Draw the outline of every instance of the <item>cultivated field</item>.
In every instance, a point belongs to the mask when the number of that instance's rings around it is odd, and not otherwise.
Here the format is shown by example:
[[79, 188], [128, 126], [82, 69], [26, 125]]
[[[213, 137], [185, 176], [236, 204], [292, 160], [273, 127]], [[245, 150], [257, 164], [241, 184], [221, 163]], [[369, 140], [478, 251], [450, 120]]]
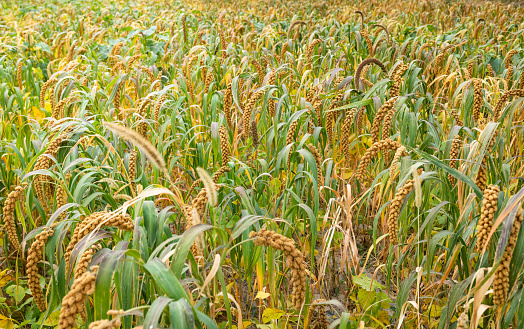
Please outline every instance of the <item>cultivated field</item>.
[[523, 222], [524, 171], [524, 9], [501, 2], [425, 0], [379, 1], [292, 1], [36, 0], [0, 2], [0, 328], [154, 328], [193, 329], [351, 328], [518, 329], [524, 327], [524, 237]]

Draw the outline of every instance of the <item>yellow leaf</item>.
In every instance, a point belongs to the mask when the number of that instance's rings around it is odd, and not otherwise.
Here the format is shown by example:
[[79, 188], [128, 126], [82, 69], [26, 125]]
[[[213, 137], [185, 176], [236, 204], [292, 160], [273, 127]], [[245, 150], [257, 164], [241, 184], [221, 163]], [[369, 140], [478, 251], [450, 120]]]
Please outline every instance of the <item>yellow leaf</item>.
[[350, 178], [353, 174], [353, 171], [349, 170], [345, 170], [344, 173], [344, 177], [346, 180]]
[[38, 121], [43, 120], [41, 119], [45, 118], [45, 113], [35, 106], [33, 106], [32, 109], [34, 118]]
[[14, 323], [12, 320], [12, 319], [6, 317], [1, 314], [0, 315], [0, 328], [7, 329], [14, 329]]
[[377, 319], [378, 320], [384, 324], [389, 324], [389, 315], [387, 311], [386, 310], [383, 310], [379, 311], [376, 317]]
[[47, 112], [52, 112], [52, 110], [51, 103], [49, 102], [45, 102], [45, 106], [44, 107]]
[[6, 284], [14, 279], [11, 275], [8, 274], [8, 270], [6, 269], [1, 272], [0, 273], [0, 287], [2, 287], [6, 285]]
[[58, 325], [60, 313], [60, 310], [56, 310], [56, 311], [49, 315], [49, 317], [44, 321], [43, 325], [48, 326], [52, 326], [54, 327]]
[[265, 323], [281, 318], [285, 313], [284, 311], [277, 309], [269, 308], [267, 308], [263, 311], [262, 318], [263, 323]]
[[270, 293], [269, 293], [262, 291], [258, 291], [257, 295], [256, 295], [255, 299], [265, 299], [270, 296]]
[[[245, 320], [241, 322], [243, 326], [241, 327], [245, 328], [249, 327], [252, 323], [251, 321]], [[238, 327], [236, 325], [232, 325], [232, 329], [237, 329]]]

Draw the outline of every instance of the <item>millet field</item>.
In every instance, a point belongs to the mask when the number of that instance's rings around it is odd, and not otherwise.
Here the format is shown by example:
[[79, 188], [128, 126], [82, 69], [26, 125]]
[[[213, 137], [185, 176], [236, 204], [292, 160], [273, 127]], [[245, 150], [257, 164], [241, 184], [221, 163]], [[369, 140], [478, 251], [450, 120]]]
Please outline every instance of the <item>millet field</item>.
[[0, 2], [0, 328], [123, 329], [372, 329], [524, 329], [524, 104], [524, 7], [512, 2], [472, 0], [295, 0], [4, 0]]

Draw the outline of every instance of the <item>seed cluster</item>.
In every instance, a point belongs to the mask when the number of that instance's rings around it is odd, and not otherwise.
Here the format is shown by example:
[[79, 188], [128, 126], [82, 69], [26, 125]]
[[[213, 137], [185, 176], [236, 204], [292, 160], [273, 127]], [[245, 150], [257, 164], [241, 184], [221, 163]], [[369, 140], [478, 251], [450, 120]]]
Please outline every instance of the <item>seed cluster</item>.
[[16, 226], [14, 214], [16, 206], [16, 202], [22, 198], [24, 192], [27, 187], [27, 183], [25, 183], [20, 186], [17, 186], [13, 191], [9, 193], [4, 205], [3, 212], [4, 227], [9, 241], [15, 250], [19, 250], [20, 245], [16, 231]]
[[378, 142], [380, 139], [380, 131], [384, 117], [392, 110], [397, 99], [395, 98], [391, 98], [383, 104], [375, 115], [371, 129], [372, 141], [374, 143]]
[[[454, 138], [451, 145], [450, 151], [450, 155], [449, 166], [454, 169], [455, 169], [459, 158], [461, 145], [462, 145], [462, 141], [461, 137], [457, 134]], [[455, 178], [452, 174], [448, 174], [448, 180], [449, 180], [452, 187], [455, 183]]]
[[59, 318], [58, 329], [73, 329], [76, 325], [76, 318], [84, 308], [84, 304], [88, 295], [94, 294], [96, 275], [98, 268], [93, 266], [90, 271], [86, 272], [81, 276], [75, 279], [71, 289], [63, 299]]
[[373, 143], [371, 147], [367, 149], [359, 164], [356, 175], [356, 179], [363, 183], [366, 179], [365, 172], [372, 158], [376, 157], [380, 151], [395, 150], [402, 146], [401, 144], [396, 141], [390, 139], [386, 139]]
[[391, 164], [390, 167], [390, 180], [392, 181], [395, 175], [396, 171], [400, 165], [397, 163], [399, 162], [401, 157], [407, 155], [407, 151], [405, 147], [403, 146], [399, 146], [401, 147], [397, 148]]
[[102, 227], [115, 227], [122, 230], [133, 230], [134, 224], [130, 216], [127, 215], [117, 214], [106, 212], [95, 212], [87, 217], [76, 226], [68, 246], [64, 255], [66, 266], [69, 266], [71, 254], [74, 248], [80, 240], [92, 232]]
[[40, 233], [35, 237], [35, 240], [31, 246], [28, 253], [26, 268], [26, 274], [28, 277], [28, 285], [31, 291], [34, 300], [38, 307], [40, 311], [44, 311], [46, 308], [46, 300], [40, 285], [40, 282], [38, 272], [38, 264], [42, 259], [44, 248], [46, 243], [48, 239], [53, 233], [53, 229], [48, 229], [46, 228]]
[[[54, 186], [50, 180], [49, 176], [40, 174], [34, 176], [33, 183], [34, 188], [37, 198], [43, 207], [46, 212], [49, 212], [48, 200], [53, 200]], [[52, 161], [49, 157], [56, 157], [57, 154], [62, 143], [68, 138], [69, 134], [66, 130], [48, 144], [47, 148], [46, 153], [40, 155], [36, 162], [33, 170], [48, 170], [52, 165]]]
[[299, 249], [297, 249], [293, 240], [275, 232], [262, 229], [259, 231], [250, 233], [250, 238], [254, 238], [254, 243], [259, 246], [265, 246], [274, 248], [283, 252], [288, 266], [291, 268], [292, 274], [292, 280], [291, 280], [293, 287], [292, 302], [296, 310], [300, 309], [305, 299], [306, 281], [306, 267], [303, 256]]
[[414, 180], [408, 180], [397, 192], [394, 197], [389, 206], [388, 211], [389, 240], [391, 245], [398, 245], [398, 218], [400, 214], [400, 210], [406, 196], [413, 190], [414, 186]]
[[221, 126], [219, 130], [220, 142], [222, 157], [222, 166], [225, 166], [229, 160], [230, 156], [229, 141], [228, 134], [225, 127]]
[[478, 122], [480, 118], [481, 109], [483, 100], [482, 91], [482, 83], [480, 79], [473, 79], [474, 92], [473, 111], [473, 117], [476, 122]]
[[392, 74], [391, 79], [393, 82], [389, 92], [390, 99], [392, 99], [400, 95], [400, 88], [402, 81], [402, 77], [405, 72], [408, 68], [408, 66], [402, 63], [395, 68], [395, 69]]
[[513, 49], [508, 52], [508, 53], [505, 58], [504, 63], [505, 69], [507, 70], [506, 75], [506, 82], [509, 90], [511, 88], [513, 75], [513, 66], [511, 61], [513, 56], [517, 54], [519, 50]]
[[494, 217], [497, 210], [498, 199], [498, 195], [500, 191], [499, 187], [495, 185], [490, 185], [484, 190], [483, 197], [480, 218], [478, 224], [476, 249], [478, 253], [482, 252], [483, 248], [487, 247], [488, 241], [488, 236], [492, 228], [493, 224]]
[[510, 286], [509, 285], [509, 277], [510, 265], [513, 253], [522, 224], [523, 220], [523, 214], [522, 209], [518, 209], [518, 212], [514, 220], [508, 242], [501, 261], [494, 274], [493, 289], [493, 303], [501, 307], [503, 306], [507, 298]]

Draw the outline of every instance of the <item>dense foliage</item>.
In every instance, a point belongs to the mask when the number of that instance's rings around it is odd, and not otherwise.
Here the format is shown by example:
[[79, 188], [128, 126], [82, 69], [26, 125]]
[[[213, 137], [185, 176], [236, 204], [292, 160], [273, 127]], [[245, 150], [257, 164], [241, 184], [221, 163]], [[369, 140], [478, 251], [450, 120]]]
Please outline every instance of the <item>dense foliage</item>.
[[230, 1], [29, 0], [0, 2], [0, 198], [2, 227], [0, 245], [0, 328], [9, 328], [269, 328], [521, 328], [524, 321], [524, 234], [522, 230], [524, 119], [524, 9], [497, 2], [464, 1]]

